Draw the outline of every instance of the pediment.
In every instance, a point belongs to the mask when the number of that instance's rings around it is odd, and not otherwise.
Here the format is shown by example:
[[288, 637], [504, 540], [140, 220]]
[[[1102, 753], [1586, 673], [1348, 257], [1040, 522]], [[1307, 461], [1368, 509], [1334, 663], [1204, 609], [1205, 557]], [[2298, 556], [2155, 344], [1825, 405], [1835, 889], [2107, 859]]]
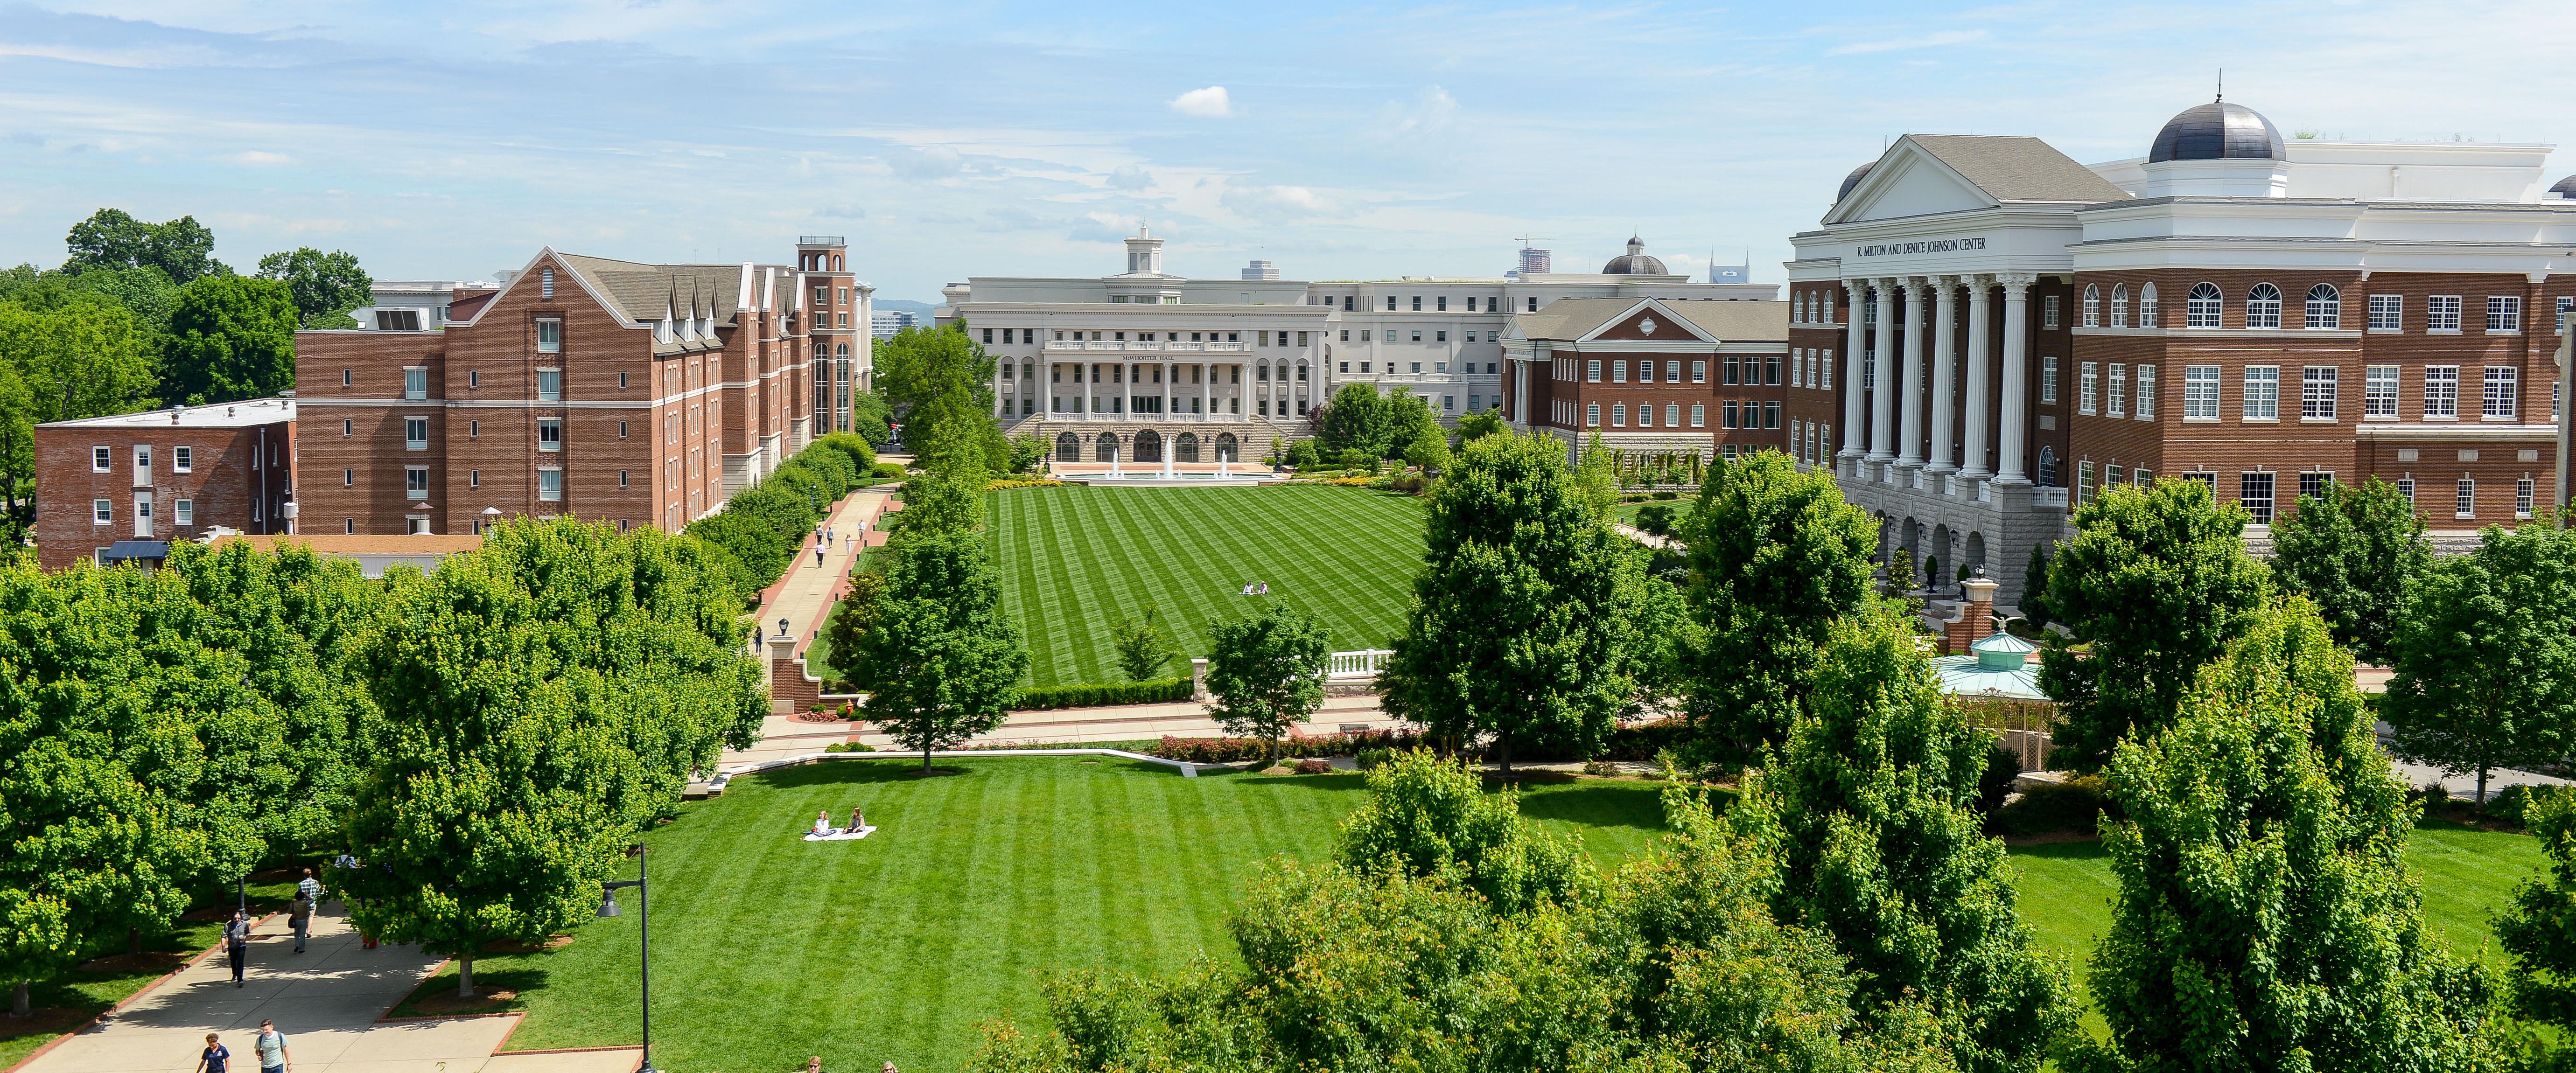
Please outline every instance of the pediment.
[[1687, 319], [1676, 314], [1660, 302], [1650, 298], [1642, 300], [1634, 307], [1606, 321], [1600, 326], [1582, 336], [1580, 342], [1603, 341], [1699, 342], [1716, 343], [1716, 339]]
[[1841, 224], [1995, 208], [2001, 203], [1950, 167], [1910, 141], [1900, 140], [1840, 205], [1836, 205], [1823, 221], [1827, 224]]

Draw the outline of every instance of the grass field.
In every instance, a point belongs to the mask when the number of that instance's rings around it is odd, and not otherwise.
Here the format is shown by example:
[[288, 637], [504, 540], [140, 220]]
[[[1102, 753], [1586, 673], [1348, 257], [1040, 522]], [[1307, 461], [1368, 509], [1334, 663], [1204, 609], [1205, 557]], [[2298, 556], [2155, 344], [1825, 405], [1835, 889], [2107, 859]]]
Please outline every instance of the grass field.
[[[23, 1022], [0, 1016], [0, 1068], [12, 1067], [44, 1044], [89, 1020], [220, 941], [222, 925], [219, 919], [180, 921], [162, 935], [145, 938], [145, 957], [137, 964], [124, 957], [126, 946], [122, 935], [102, 936], [88, 954], [108, 956], [104, 963], [95, 962], [29, 988], [35, 1013]], [[292, 896], [293, 886], [280, 877], [271, 881], [248, 883], [246, 892], [254, 917], [279, 909]], [[193, 900], [196, 908], [233, 905], [232, 891], [202, 893]]]
[[1314, 613], [1329, 627], [1336, 651], [1381, 647], [1397, 632], [1423, 552], [1422, 501], [1403, 495], [1339, 487], [1289, 485], [1233, 488], [1096, 488], [1076, 486], [1003, 490], [987, 494], [987, 527], [1009, 611], [1026, 627], [1033, 685], [1121, 681], [1109, 628], [1119, 615], [1157, 609], [1167, 632], [1186, 656], [1205, 656], [1204, 627], [1211, 618], [1249, 612], [1256, 601], [1236, 594], [1249, 582], [1267, 582], [1271, 598]]
[[[723, 798], [688, 806], [681, 819], [652, 834], [657, 1060], [680, 1073], [782, 1072], [819, 1053], [829, 1068], [873, 1069], [887, 1059], [914, 1073], [960, 1069], [981, 1042], [974, 1025], [1005, 1012], [1042, 1018], [1039, 974], [1089, 966], [1169, 971], [1199, 954], [1234, 957], [1222, 922], [1243, 881], [1274, 854], [1319, 862], [1330, 850], [1335, 822], [1361, 799], [1358, 776], [1182, 778], [1155, 766], [1065, 758], [962, 761], [966, 775], [923, 780], [906, 777], [906, 760], [843, 760], [735, 780]], [[628, 899], [624, 917], [591, 921], [561, 950], [478, 960], [478, 982], [516, 990], [529, 1017], [509, 1041], [514, 1049], [630, 1044], [636, 1039], [636, 906]], [[2424, 880], [2426, 921], [2461, 953], [2497, 961], [2487, 926], [2540, 857], [2536, 840], [2434, 822], [2416, 835], [2408, 858]], [[2081, 973], [2094, 941], [2107, 926], [2114, 883], [2099, 842], [2075, 842], [2014, 851], [2021, 908], [2047, 950]], [[1550, 829], [1575, 834], [1605, 867], [1645, 847], [1661, 829], [1655, 783], [1588, 780], [1525, 790], [1522, 812]], [[860, 843], [803, 843], [794, 836], [823, 807], [843, 819], [856, 803], [882, 831]], [[452, 990], [452, 967], [428, 987]]]

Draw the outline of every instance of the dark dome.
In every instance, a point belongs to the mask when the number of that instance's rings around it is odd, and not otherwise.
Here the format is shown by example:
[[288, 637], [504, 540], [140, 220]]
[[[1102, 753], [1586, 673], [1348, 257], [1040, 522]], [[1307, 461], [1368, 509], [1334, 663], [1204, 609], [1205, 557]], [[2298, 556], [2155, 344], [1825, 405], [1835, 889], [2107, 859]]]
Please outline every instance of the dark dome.
[[2189, 108], [2169, 120], [2154, 140], [2147, 162], [2231, 159], [2286, 160], [2285, 149], [2280, 133], [2264, 116], [2248, 108], [2221, 100]]
[[2560, 194], [2563, 198], [2576, 199], [2576, 175], [2571, 175], [2561, 179], [2549, 189], [2549, 192]]
[[1666, 266], [1658, 259], [1643, 253], [1643, 244], [1641, 238], [1633, 236], [1627, 241], [1627, 254], [1611, 259], [1602, 270], [1602, 274], [1653, 275], [1669, 275]]
[[1853, 190], [1870, 172], [1874, 168], [1876, 161], [1864, 164], [1852, 170], [1842, 182], [1836, 198], [1837, 203], [1849, 196]]

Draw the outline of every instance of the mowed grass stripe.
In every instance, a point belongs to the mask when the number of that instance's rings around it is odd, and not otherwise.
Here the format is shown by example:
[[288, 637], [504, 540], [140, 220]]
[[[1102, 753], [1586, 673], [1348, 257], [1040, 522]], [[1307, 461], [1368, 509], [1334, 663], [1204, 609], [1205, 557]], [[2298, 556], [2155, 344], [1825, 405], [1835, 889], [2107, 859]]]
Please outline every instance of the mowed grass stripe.
[[1410, 583], [1420, 566], [1423, 519], [1418, 499], [1362, 490], [1311, 486], [1251, 488], [1046, 488], [997, 491], [988, 495], [988, 534], [1005, 591], [1005, 606], [1022, 624], [1032, 655], [1031, 683], [1046, 685], [1120, 680], [1110, 628], [1120, 615], [1139, 616], [1149, 607], [1158, 611], [1168, 634], [1187, 656], [1205, 655], [1205, 626], [1211, 619], [1250, 612], [1256, 604], [1236, 594], [1246, 582], [1268, 582], [1275, 598], [1319, 616], [1341, 650], [1380, 646], [1399, 629]]

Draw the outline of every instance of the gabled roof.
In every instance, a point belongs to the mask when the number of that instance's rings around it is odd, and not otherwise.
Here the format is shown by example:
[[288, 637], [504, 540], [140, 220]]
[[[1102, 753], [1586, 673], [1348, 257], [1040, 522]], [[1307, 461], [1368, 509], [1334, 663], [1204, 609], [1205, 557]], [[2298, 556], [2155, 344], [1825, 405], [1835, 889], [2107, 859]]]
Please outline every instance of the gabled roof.
[[570, 269], [591, 279], [614, 313], [631, 324], [657, 322], [665, 305], [675, 305], [682, 316], [693, 310], [703, 314], [711, 306], [714, 324], [728, 323], [741, 308], [744, 266], [737, 264], [692, 264], [652, 265], [561, 253], [558, 259]]
[[1751, 300], [1745, 301], [1667, 300], [1625, 297], [1621, 298], [1572, 298], [1555, 300], [1537, 312], [1517, 314], [1512, 329], [1516, 338], [1579, 341], [1625, 319], [1642, 307], [1650, 307], [1687, 324], [1702, 337], [1722, 342], [1786, 342], [1789, 304], [1783, 301]]
[[2127, 199], [2127, 193], [2034, 136], [1907, 135], [1905, 140], [1911, 141], [1998, 201], [2054, 201], [2088, 203]]

